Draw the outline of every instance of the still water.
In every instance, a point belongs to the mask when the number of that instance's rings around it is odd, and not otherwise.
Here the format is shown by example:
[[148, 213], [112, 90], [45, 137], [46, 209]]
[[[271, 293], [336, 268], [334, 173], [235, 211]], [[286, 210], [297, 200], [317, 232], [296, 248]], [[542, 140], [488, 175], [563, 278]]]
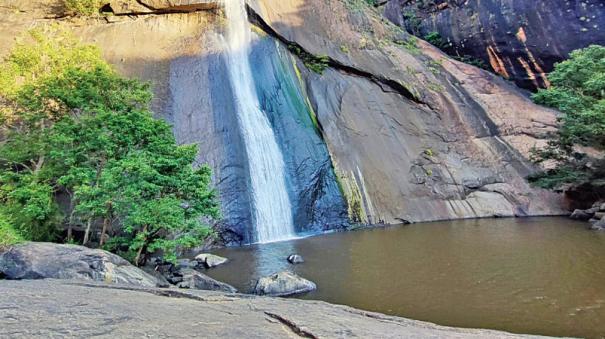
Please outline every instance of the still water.
[[[284, 242], [216, 250], [215, 253], [232, 259], [228, 264], [208, 271], [208, 275], [231, 284], [245, 292], [249, 292], [259, 277], [283, 270], [290, 270], [317, 283], [319, 290], [300, 297], [306, 299], [316, 299], [373, 311], [452, 326], [498, 329], [512, 332], [562, 336], [605, 337], [605, 233], [585, 230], [586, 224], [562, 218], [537, 218], [533, 219], [487, 219], [421, 224], [330, 234]], [[292, 253], [302, 254], [306, 262], [296, 266], [288, 264], [286, 257]]]

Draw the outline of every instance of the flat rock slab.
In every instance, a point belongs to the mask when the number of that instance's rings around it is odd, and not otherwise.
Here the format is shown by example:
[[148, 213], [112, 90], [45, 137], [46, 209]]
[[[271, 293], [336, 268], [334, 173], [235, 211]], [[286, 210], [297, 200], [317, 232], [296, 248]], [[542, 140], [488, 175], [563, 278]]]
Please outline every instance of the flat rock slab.
[[429, 323], [384, 315], [316, 301], [260, 297], [216, 292], [148, 288], [53, 280], [12, 281], [0, 280], [0, 338], [9, 337], [95, 337], [118, 338], [148, 337], [157, 338], [290, 338], [294, 337], [327, 338], [357, 337], [362, 338], [514, 338], [531, 337], [487, 330], [450, 328]]

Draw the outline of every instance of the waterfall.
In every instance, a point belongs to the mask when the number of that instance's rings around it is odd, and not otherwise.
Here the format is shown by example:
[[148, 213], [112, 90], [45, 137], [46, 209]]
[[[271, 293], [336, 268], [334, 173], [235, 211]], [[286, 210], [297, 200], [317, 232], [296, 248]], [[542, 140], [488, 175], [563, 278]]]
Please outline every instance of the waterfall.
[[249, 163], [252, 209], [251, 213], [256, 234], [256, 242], [263, 243], [288, 239], [295, 237], [292, 214], [292, 207], [289, 199], [286, 182], [284, 160], [267, 116], [262, 112], [256, 91], [249, 60], [249, 48], [251, 40], [251, 32], [244, 0], [225, 0], [224, 5], [227, 22], [227, 41], [229, 49], [228, 65], [231, 83], [235, 97], [238, 119], [242, 132]]

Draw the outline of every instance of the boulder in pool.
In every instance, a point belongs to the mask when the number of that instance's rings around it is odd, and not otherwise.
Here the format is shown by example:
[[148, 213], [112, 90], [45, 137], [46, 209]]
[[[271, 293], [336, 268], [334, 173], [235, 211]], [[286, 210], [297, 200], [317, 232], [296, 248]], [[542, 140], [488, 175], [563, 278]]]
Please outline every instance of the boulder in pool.
[[207, 268], [210, 268], [218, 266], [223, 264], [229, 261], [228, 259], [223, 257], [211, 254], [205, 253], [203, 253], [196, 256], [195, 259], [196, 260], [201, 263]]
[[116, 283], [148, 287], [154, 287], [163, 285], [158, 279], [131, 264], [124, 259], [114, 254], [101, 250], [74, 245], [67, 245], [48, 243], [29, 242], [24, 244], [17, 245], [0, 254], [0, 274], [7, 279], [65, 279], [88, 280], [112, 283]]
[[254, 293], [259, 295], [276, 296], [286, 296], [305, 293], [318, 289], [317, 288], [316, 284], [293, 273], [285, 271], [277, 273], [259, 279], [254, 289]]
[[183, 269], [179, 271], [182, 275], [182, 281], [177, 284], [178, 288], [183, 288], [203, 290], [220, 291], [224, 292], [233, 293], [238, 291], [232, 286], [209, 277], [199, 272], [192, 269]]
[[297, 254], [292, 254], [286, 259], [292, 264], [297, 264], [304, 263], [304, 260], [302, 256]]
[[590, 228], [592, 230], [601, 231], [605, 231], [605, 217], [593, 222]]
[[587, 210], [583, 210], [577, 209], [573, 211], [573, 212], [570, 216], [571, 219], [586, 221], [590, 220], [594, 215], [596, 211]]

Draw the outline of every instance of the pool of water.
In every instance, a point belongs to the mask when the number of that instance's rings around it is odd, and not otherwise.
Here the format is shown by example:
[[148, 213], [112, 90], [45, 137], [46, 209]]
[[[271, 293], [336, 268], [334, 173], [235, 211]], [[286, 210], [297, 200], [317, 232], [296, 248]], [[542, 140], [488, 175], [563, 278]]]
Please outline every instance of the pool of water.
[[[223, 248], [213, 252], [232, 260], [228, 264], [207, 271], [208, 275], [231, 284], [244, 292], [250, 291], [259, 277], [283, 270], [290, 270], [317, 283], [318, 290], [299, 298], [316, 299], [399, 316], [453, 326], [497, 329], [513, 332], [560, 336], [605, 337], [605, 233], [586, 230], [586, 224], [563, 218], [533, 218], [529, 219], [488, 219], [430, 223], [329, 234], [284, 242], [236, 248]], [[302, 254], [306, 262], [300, 265], [290, 265], [285, 258], [292, 253]]]

